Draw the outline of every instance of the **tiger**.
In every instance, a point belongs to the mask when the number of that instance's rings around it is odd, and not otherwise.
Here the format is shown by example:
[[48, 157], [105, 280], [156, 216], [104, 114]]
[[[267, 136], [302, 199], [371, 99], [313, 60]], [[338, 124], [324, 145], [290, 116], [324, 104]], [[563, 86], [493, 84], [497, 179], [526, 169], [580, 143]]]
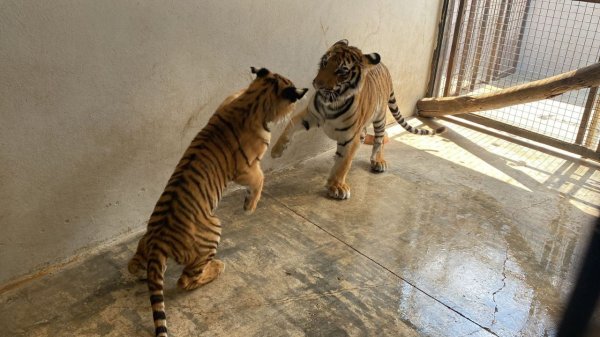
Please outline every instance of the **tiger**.
[[280, 157], [296, 133], [315, 127], [322, 127], [326, 135], [337, 142], [334, 164], [330, 172], [327, 182], [328, 195], [335, 199], [348, 199], [351, 195], [350, 187], [345, 181], [355, 154], [366, 133], [366, 128], [369, 123], [373, 124], [374, 131], [373, 146], [370, 158], [370, 169], [376, 173], [383, 172], [389, 167], [383, 156], [385, 130], [386, 104], [395, 119], [403, 128], [412, 133], [422, 135], [432, 135], [442, 133], [446, 128], [440, 127], [430, 131], [413, 127], [406, 122], [399, 111], [393, 89], [391, 76], [378, 53], [364, 54], [357, 47], [349, 46], [347, 39], [343, 39], [333, 44], [321, 58], [318, 72], [313, 81], [313, 87], [317, 90], [310, 99], [307, 107], [293, 116], [271, 150], [271, 157], [276, 158]]
[[167, 258], [171, 258], [185, 267], [176, 285], [186, 290], [191, 290], [215, 280], [224, 271], [224, 263], [215, 258], [221, 234], [221, 223], [214, 213], [228, 183], [232, 181], [247, 187], [243, 207], [248, 214], [254, 211], [261, 196], [264, 178], [260, 163], [270, 143], [269, 123], [277, 123], [292, 114], [296, 102], [304, 96], [308, 88], [299, 89], [288, 79], [265, 68], [257, 69], [251, 66], [251, 70], [256, 76], [246, 89], [230, 96], [219, 106], [206, 125], [194, 138], [180, 160], [155, 206], [147, 225], [147, 230], [138, 243], [136, 252], [128, 264], [129, 273], [136, 274], [145, 270], [149, 290], [156, 336], [167, 337], [167, 329], [163, 290]]

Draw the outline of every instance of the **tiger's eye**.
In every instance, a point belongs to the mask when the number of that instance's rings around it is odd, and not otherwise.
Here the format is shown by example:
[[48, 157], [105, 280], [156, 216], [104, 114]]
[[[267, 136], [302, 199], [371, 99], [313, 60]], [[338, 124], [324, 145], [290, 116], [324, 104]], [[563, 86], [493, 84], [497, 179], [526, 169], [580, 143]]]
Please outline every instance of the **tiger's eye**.
[[344, 68], [341, 68], [335, 71], [336, 75], [341, 76], [342, 76], [342, 77], [347, 75], [348, 73], [348, 69]]

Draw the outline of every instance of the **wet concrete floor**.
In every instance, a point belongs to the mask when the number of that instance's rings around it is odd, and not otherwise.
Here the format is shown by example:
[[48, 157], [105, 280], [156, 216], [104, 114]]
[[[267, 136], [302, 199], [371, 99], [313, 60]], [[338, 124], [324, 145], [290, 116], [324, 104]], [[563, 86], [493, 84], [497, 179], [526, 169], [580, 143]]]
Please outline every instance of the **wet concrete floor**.
[[[175, 287], [181, 268], [171, 263], [167, 272], [165, 297], [170, 336], [553, 336], [570, 290], [594, 220], [600, 211], [600, 176], [596, 166], [537, 151], [448, 123], [450, 131], [442, 137], [427, 137], [393, 133], [385, 151], [390, 169], [381, 175], [369, 172], [369, 146], [361, 147], [347, 181], [352, 187], [352, 199], [343, 202], [327, 199], [324, 186], [334, 150], [282, 171], [268, 174], [264, 194], [256, 213], [247, 217], [242, 211], [243, 191], [233, 191], [221, 202], [218, 212], [224, 228], [218, 255], [227, 265], [219, 280], [189, 293]], [[153, 328], [146, 284], [127, 275], [126, 264], [135, 247], [137, 236], [78, 263], [0, 295], [0, 323], [6, 336], [153, 336]]]

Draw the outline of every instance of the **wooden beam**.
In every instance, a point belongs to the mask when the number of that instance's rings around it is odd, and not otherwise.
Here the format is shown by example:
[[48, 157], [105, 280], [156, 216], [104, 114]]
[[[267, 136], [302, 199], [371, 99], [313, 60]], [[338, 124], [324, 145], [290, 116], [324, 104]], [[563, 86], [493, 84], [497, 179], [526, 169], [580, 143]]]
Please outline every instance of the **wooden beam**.
[[473, 27], [476, 21], [475, 19], [477, 12], [477, 0], [471, 0], [469, 5], [468, 18], [466, 15], [464, 19], [468, 19], [465, 31], [465, 37], [460, 57], [460, 60], [457, 77], [456, 88], [454, 91], [454, 95], [460, 95], [460, 90], [463, 86], [464, 76], [466, 72], [466, 66], [469, 59], [470, 49], [472, 44], [471, 43], [472, 36], [474, 31]]
[[460, 0], [459, 5], [458, 12], [453, 34], [451, 47], [450, 52], [448, 59], [448, 64], [446, 77], [444, 89], [444, 96], [447, 96], [449, 92], [451, 84], [451, 80], [454, 67], [454, 59], [458, 43], [460, 28], [462, 25], [462, 19], [464, 12], [465, 0]]
[[[593, 113], [590, 124], [588, 128], [589, 131], [586, 138], [584, 142], [584, 146], [588, 147], [592, 147], [593, 143], [597, 136], [598, 130], [598, 125], [600, 122], [600, 98], [598, 98], [593, 109]], [[596, 152], [600, 152], [600, 141], [596, 150]]]
[[580, 121], [579, 129], [578, 133], [576, 137], [575, 144], [581, 145], [583, 141], [588, 125], [589, 119], [591, 114], [598, 89], [597, 87], [593, 87], [589, 91], [584, 110], [582, 117]]
[[600, 62], [589, 66], [540, 80], [527, 83], [503, 89], [490, 93], [478, 95], [470, 95], [436, 98], [425, 98], [418, 101], [417, 104], [418, 115], [426, 117], [434, 117], [495, 109], [550, 98], [568, 91], [597, 86], [600, 86]]
[[434, 88], [438, 73], [438, 68], [440, 64], [442, 49], [444, 38], [446, 32], [445, 27], [447, 23], [447, 16], [449, 1], [451, 0], [444, 0], [441, 11], [440, 20], [438, 23], [438, 34], [436, 44], [431, 63], [430, 77], [428, 85], [427, 93], [429, 97], [433, 96]]

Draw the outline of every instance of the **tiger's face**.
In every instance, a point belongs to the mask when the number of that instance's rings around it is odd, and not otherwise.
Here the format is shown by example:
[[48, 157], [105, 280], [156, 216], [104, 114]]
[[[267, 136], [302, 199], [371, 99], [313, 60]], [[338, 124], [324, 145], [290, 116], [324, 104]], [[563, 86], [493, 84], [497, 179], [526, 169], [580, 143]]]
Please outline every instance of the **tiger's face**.
[[263, 90], [265, 94], [260, 96], [263, 98], [259, 104], [263, 104], [262, 109], [265, 113], [266, 117], [266, 122], [276, 122], [284, 118], [294, 110], [295, 102], [303, 97], [309, 89], [307, 88], [299, 89], [288, 79], [276, 73], [271, 72], [265, 68], [257, 69], [251, 66], [251, 71], [257, 76], [248, 89], [249, 90]]
[[330, 103], [347, 98], [359, 90], [362, 77], [364, 71], [380, 62], [380, 57], [378, 53], [364, 54], [358, 48], [348, 45], [348, 40], [340, 40], [333, 45], [321, 58], [317, 75], [313, 81], [313, 86], [325, 100]]

